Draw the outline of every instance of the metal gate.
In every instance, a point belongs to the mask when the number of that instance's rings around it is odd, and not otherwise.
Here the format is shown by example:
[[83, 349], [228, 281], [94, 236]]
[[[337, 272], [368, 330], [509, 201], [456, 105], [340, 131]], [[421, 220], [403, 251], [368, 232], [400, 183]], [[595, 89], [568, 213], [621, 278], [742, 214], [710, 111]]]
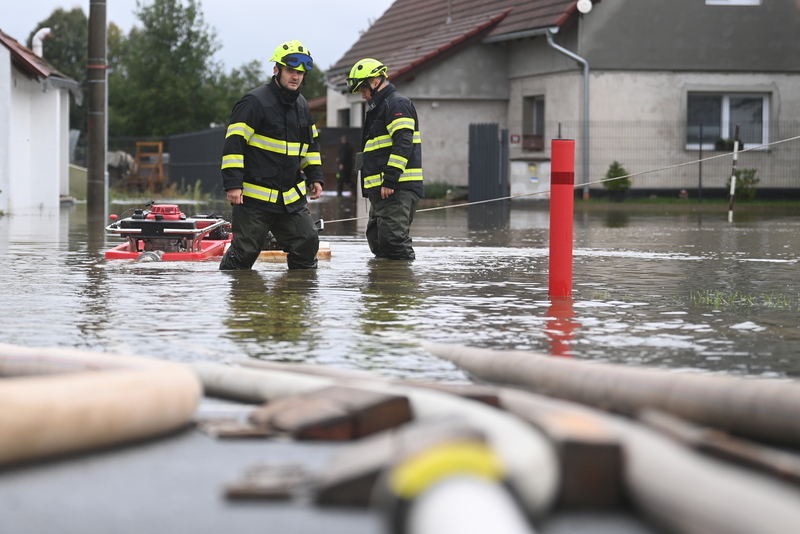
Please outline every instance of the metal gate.
[[470, 202], [487, 200], [509, 196], [508, 167], [508, 130], [501, 131], [498, 124], [470, 124], [469, 129], [469, 147], [468, 194]]

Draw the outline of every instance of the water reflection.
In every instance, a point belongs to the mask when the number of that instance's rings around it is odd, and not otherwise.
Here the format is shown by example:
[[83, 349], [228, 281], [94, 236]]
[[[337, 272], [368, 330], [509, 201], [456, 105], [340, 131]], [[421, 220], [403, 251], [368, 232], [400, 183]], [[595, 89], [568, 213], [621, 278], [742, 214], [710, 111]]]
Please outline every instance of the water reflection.
[[[744, 375], [799, 376], [800, 282], [797, 276], [800, 245], [800, 218], [791, 210], [770, 209], [728, 224], [726, 211], [644, 210], [620, 206], [627, 223], [609, 226], [607, 210], [577, 207], [572, 302], [548, 301], [548, 213], [545, 205], [511, 204], [506, 213], [484, 206], [419, 212], [412, 228], [417, 260], [410, 263], [373, 260], [360, 227], [354, 219], [326, 225], [322, 238], [331, 242], [333, 256], [316, 271], [287, 271], [282, 264], [257, 264], [254, 272], [219, 272], [218, 261], [139, 264], [128, 261], [105, 261], [102, 254], [117, 238], [101, 238], [82, 205], [26, 216], [0, 218], [0, 294], [5, 312], [0, 342], [32, 346], [53, 345], [130, 353], [182, 361], [245, 356], [371, 369], [398, 377], [453, 380], [465, 378], [453, 366], [430, 356], [417, 342], [423, 340], [499, 349], [521, 349], [592, 360]], [[353, 198], [332, 196], [312, 204], [312, 212], [330, 221], [353, 212]], [[226, 205], [180, 205], [185, 213], [225, 213]]]
[[622, 211], [617, 211], [613, 210], [607, 212], [605, 219], [605, 226], [609, 228], [623, 228], [629, 225], [629, 215]]
[[546, 326], [546, 330], [550, 343], [550, 354], [554, 356], [565, 357], [569, 357], [573, 355], [571, 351], [571, 343], [574, 337], [573, 333], [581, 324], [574, 319], [575, 317], [572, 298], [554, 299], [547, 311], [547, 315], [549, 319]]
[[262, 272], [255, 270], [243, 271], [222, 271], [222, 275], [230, 279], [229, 312], [225, 317], [228, 337], [241, 344], [244, 352], [256, 357], [266, 355], [273, 359], [282, 359], [280, 349], [282, 344], [292, 344], [305, 339], [310, 328], [319, 321], [313, 301], [318, 287], [317, 270], [294, 270]]
[[502, 230], [507, 229], [509, 225], [510, 211], [509, 200], [498, 202], [468, 206], [466, 208], [468, 212], [468, 221], [469, 229], [473, 231], [480, 230]]
[[371, 258], [367, 264], [367, 282], [361, 291], [362, 309], [360, 313], [362, 329], [366, 335], [389, 330], [412, 331], [416, 322], [416, 310], [422, 303], [425, 297], [419, 293], [419, 283], [412, 268], [412, 262], [404, 261], [396, 261]]

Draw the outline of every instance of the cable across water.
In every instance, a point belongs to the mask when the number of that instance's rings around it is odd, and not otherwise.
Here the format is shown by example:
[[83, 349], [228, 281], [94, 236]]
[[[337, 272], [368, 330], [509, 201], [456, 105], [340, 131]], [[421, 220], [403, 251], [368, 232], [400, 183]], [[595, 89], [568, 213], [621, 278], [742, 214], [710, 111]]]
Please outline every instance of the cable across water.
[[[621, 178], [631, 178], [666, 171], [673, 169], [726, 157], [731, 157], [734, 152], [727, 152], [725, 153], [686, 162], [649, 170], [633, 173], [620, 177], [602, 179], [579, 184], [575, 184], [575, 187], [583, 187], [590, 185], [602, 184], [604, 182], [612, 180], [617, 180]], [[549, 194], [552, 190], [548, 189], [547, 190], [539, 191], [532, 193], [519, 194], [478, 201], [426, 208], [417, 210], [417, 213], [431, 211], [458, 208], [517, 198], [523, 198]], [[760, 145], [753, 147], [739, 150], [738, 153], [748, 152], [767, 148], [774, 145], [800, 140], [800, 136], [793, 137]], [[326, 224], [359, 220], [369, 218], [365, 216], [325, 221]]]

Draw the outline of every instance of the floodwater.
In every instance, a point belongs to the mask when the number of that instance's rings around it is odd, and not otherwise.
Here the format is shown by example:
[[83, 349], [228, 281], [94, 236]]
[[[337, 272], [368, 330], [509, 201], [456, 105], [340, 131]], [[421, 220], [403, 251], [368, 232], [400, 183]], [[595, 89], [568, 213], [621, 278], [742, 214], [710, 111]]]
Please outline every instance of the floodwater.
[[[287, 271], [285, 264], [257, 263], [253, 272], [219, 272], [218, 261], [143, 263], [104, 260], [102, 252], [120, 241], [103, 233], [102, 224], [87, 225], [86, 206], [80, 204], [48, 213], [0, 218], [0, 295], [3, 311], [0, 343], [34, 346], [56, 346], [141, 355], [180, 361], [225, 361], [245, 357], [321, 364], [374, 371], [391, 377], [462, 382], [468, 379], [461, 371], [425, 352], [420, 340], [485, 348], [527, 350], [563, 357], [722, 374], [780, 377], [800, 377], [800, 280], [798, 262], [800, 247], [800, 213], [790, 208], [737, 211], [729, 224], [726, 211], [697, 206], [637, 208], [626, 204], [575, 209], [573, 300], [552, 303], [548, 296], [549, 215], [545, 204], [527, 202], [504, 207], [500, 204], [419, 211], [411, 230], [418, 259], [409, 263], [372, 259], [363, 234], [364, 220], [329, 222], [321, 236], [331, 243], [332, 256], [315, 271]], [[330, 221], [354, 217], [354, 198], [326, 196], [312, 204], [312, 214]], [[188, 215], [213, 211], [215, 207], [180, 204]], [[116, 214], [131, 206], [111, 205]]]

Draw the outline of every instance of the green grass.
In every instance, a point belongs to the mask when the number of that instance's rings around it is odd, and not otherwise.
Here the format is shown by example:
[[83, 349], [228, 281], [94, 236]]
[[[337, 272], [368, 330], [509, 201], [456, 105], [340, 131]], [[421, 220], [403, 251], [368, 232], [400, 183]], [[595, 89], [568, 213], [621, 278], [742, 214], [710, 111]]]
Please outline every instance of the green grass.
[[202, 183], [199, 179], [192, 185], [186, 185], [182, 179], [180, 186], [178, 183], [171, 183], [160, 191], [156, 192], [149, 190], [141, 191], [134, 189], [125, 189], [111, 188], [109, 191], [109, 196], [111, 200], [115, 200], [122, 199], [127, 200], [148, 199], [164, 199], [189, 200], [201, 202], [211, 200], [211, 195], [207, 193], [202, 193]]
[[696, 291], [690, 294], [690, 300], [692, 304], [697, 307], [709, 307], [719, 309], [723, 308], [746, 307], [763, 307], [781, 309], [792, 309], [796, 305], [785, 295], [773, 293], [761, 295], [754, 295], [746, 294], [736, 291], [732, 291], [724, 292], [716, 290], [707, 290], [705, 291]]

